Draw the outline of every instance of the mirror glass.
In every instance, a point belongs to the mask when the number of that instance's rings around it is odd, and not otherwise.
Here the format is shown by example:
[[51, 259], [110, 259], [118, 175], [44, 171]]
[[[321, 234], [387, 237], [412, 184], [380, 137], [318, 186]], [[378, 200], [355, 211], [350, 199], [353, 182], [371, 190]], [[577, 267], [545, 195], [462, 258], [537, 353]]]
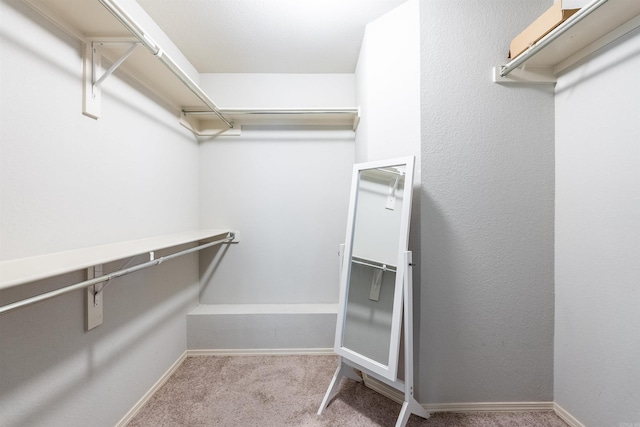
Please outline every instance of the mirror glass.
[[341, 281], [341, 300], [336, 339], [336, 352], [368, 369], [391, 379], [395, 379], [399, 352], [402, 309], [402, 275], [404, 271], [402, 260], [407, 247], [413, 170], [413, 158], [356, 165], [354, 172], [351, 204]]

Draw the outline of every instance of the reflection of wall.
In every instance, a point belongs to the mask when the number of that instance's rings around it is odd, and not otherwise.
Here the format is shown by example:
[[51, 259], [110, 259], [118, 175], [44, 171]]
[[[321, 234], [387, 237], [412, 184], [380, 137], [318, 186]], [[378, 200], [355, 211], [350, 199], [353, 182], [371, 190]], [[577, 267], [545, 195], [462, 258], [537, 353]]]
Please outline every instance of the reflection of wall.
[[396, 193], [395, 209], [386, 209], [388, 191], [396, 175], [389, 173], [386, 180], [377, 178], [373, 179], [367, 177], [366, 171], [362, 171], [359, 183], [354, 234], [353, 256], [393, 266], [397, 265], [398, 255], [400, 224], [402, 209], [404, 184], [402, 185], [404, 177], [399, 181]]
[[396, 274], [389, 271], [383, 272], [379, 300], [373, 301], [369, 299], [370, 291], [375, 268], [352, 263], [348, 300], [344, 331], [343, 343], [344, 347], [387, 366], [389, 356], [392, 314]]

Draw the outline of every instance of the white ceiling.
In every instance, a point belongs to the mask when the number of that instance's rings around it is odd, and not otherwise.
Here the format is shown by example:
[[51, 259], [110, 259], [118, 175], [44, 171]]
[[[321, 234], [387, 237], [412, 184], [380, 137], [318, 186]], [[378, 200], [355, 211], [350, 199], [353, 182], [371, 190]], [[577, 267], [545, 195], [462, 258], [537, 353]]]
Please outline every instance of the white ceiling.
[[354, 73], [366, 24], [383, 15], [407, 0], [136, 0], [172, 40], [200, 73]]

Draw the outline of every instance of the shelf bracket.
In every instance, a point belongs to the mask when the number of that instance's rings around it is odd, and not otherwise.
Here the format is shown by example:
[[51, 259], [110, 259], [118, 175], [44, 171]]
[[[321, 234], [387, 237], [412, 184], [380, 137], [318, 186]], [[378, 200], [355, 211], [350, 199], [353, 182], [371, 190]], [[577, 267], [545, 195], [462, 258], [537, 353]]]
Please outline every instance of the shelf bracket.
[[495, 66], [492, 71], [492, 79], [494, 83], [503, 84], [524, 84], [555, 84], [557, 79], [551, 67], [527, 67], [517, 68], [513, 70], [506, 76], [501, 76], [501, 71], [504, 66]]
[[[83, 101], [83, 114], [95, 119], [100, 118], [101, 108], [101, 83], [123, 64], [140, 44], [140, 42], [127, 42], [130, 46], [124, 54], [118, 59], [105, 71], [100, 75], [98, 75], [102, 69], [101, 59], [102, 60], [101, 46], [108, 42], [95, 42], [85, 43], [83, 54], [84, 74]], [[123, 42], [114, 42], [120, 44]]]
[[[101, 83], [119, 67], [133, 52], [140, 44], [139, 42], [133, 42], [127, 51], [108, 69], [97, 79], [95, 74], [98, 67], [94, 66], [92, 67], [93, 75], [92, 79], [94, 88], [99, 87]], [[92, 42], [92, 48], [93, 64], [97, 60], [99, 61], [98, 57], [100, 56], [96, 44], [102, 45], [104, 43], [100, 43]]]
[[[85, 290], [85, 329], [88, 331], [95, 328], [103, 323], [103, 291], [105, 284], [104, 283], [88, 286]], [[103, 275], [103, 266], [100, 264], [87, 269], [87, 279], [89, 280]]]

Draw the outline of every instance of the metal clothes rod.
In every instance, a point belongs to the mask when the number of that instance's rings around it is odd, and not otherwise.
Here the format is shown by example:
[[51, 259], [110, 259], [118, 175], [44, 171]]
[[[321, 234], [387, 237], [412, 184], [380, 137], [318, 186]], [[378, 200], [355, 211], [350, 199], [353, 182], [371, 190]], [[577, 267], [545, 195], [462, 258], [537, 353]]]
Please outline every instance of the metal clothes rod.
[[505, 77], [512, 71], [528, 60], [571, 28], [607, 2], [609, 0], [593, 0], [565, 21], [564, 23], [557, 27], [527, 50], [523, 53], [505, 65], [501, 66], [500, 71], [500, 76]]
[[229, 237], [204, 244], [156, 259], [134, 266], [71, 285], [52, 291], [31, 297], [6, 305], [0, 307], [0, 315], [13, 310], [52, 298], [81, 289], [135, 272], [149, 267], [158, 265], [165, 261], [208, 248], [216, 245], [234, 240], [235, 235], [231, 232]]
[[134, 20], [127, 15], [125, 11], [121, 8], [112, 0], [99, 0], [102, 5], [123, 25], [155, 56], [188, 88], [214, 113], [230, 128], [233, 128], [233, 124], [223, 116], [219, 109], [215, 104], [197, 85], [157, 44], [153, 39], [146, 34]]
[[358, 264], [375, 268], [380, 269], [384, 271], [396, 272], [396, 269], [388, 266], [385, 264], [381, 265], [370, 263], [363, 261], [361, 261], [355, 258], [352, 258], [352, 262]]
[[[280, 109], [276, 108], [260, 109], [238, 108], [235, 109], [229, 108], [230, 109], [222, 108], [218, 110], [223, 114], [229, 114], [240, 115], [244, 114], [249, 115], [267, 115], [290, 114], [352, 114], [357, 113], [357, 108], [298, 108]], [[203, 115], [210, 114], [210, 111], [183, 110], [184, 115]]]

